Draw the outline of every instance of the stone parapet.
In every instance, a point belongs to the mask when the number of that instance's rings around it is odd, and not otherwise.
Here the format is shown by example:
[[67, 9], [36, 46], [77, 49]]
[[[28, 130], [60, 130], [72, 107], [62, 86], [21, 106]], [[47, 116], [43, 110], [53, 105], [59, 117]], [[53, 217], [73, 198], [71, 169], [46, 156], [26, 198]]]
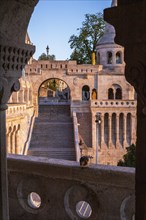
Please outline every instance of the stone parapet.
[[[19, 219], [23, 216], [24, 219], [33, 220], [37, 218], [43, 220], [58, 220], [81, 219], [78, 214], [77, 205], [79, 201], [86, 202], [90, 207], [90, 214], [86, 212], [89, 220], [97, 219], [102, 220], [107, 220], [107, 215], [109, 220], [132, 219], [134, 212], [134, 186], [135, 168], [130, 168], [116, 167], [112, 166], [94, 165], [90, 164], [90, 166], [86, 168], [81, 168], [78, 162], [75, 162], [27, 156], [9, 155], [8, 160], [9, 193], [10, 211], [10, 219]], [[34, 198], [30, 197], [31, 193], [36, 193]], [[80, 216], [84, 213], [80, 212]]]

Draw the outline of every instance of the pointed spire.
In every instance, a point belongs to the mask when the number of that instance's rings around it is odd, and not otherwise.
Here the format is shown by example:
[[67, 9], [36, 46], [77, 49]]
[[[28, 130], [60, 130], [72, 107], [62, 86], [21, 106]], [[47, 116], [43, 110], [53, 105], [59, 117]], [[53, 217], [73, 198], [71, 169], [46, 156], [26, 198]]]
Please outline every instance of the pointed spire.
[[117, 0], [112, 0], [111, 7], [113, 7], [117, 6]]

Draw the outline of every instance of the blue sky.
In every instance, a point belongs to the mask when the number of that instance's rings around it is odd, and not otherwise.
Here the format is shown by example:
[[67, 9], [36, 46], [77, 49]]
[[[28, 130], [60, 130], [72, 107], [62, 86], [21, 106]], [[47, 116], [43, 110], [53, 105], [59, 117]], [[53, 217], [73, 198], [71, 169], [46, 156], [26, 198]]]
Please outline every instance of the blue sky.
[[85, 17], [84, 17], [86, 13], [93, 14], [99, 12], [103, 12], [103, 9], [110, 7], [111, 3], [111, 0], [39, 0], [39, 2], [35, 8], [34, 12], [32, 16], [28, 27], [28, 31], [30, 38], [32, 42], [36, 47], [36, 51], [34, 55], [36, 59], [44, 52], [46, 53], [46, 46], [49, 45], [49, 53], [55, 55], [57, 60], [65, 60], [70, 57], [71, 51], [68, 41], [72, 34], [77, 34], [77, 28], [81, 27]]

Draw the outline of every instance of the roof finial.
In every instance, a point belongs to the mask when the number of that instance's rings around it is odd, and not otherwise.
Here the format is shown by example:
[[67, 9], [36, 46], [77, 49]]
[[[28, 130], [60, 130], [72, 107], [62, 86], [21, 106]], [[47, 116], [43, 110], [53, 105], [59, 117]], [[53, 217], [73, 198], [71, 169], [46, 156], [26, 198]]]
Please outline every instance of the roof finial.
[[113, 7], [117, 6], [117, 0], [112, 0], [111, 7]]

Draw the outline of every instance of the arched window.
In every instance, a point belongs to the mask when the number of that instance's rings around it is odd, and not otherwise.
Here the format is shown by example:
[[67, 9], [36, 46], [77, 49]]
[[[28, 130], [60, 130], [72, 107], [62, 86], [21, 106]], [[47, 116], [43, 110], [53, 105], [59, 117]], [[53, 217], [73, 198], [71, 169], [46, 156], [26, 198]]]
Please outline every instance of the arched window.
[[114, 99], [114, 93], [112, 88], [109, 88], [108, 91], [108, 99]]
[[116, 55], [116, 64], [122, 64], [122, 61], [121, 52], [117, 52]]
[[112, 64], [112, 52], [107, 52], [107, 64]]
[[122, 92], [121, 88], [117, 88], [116, 91], [115, 95], [115, 99], [122, 99]]
[[97, 56], [97, 64], [100, 64], [100, 53], [98, 51]]
[[90, 90], [89, 86], [85, 85], [82, 87], [82, 100], [89, 100], [90, 98]]

